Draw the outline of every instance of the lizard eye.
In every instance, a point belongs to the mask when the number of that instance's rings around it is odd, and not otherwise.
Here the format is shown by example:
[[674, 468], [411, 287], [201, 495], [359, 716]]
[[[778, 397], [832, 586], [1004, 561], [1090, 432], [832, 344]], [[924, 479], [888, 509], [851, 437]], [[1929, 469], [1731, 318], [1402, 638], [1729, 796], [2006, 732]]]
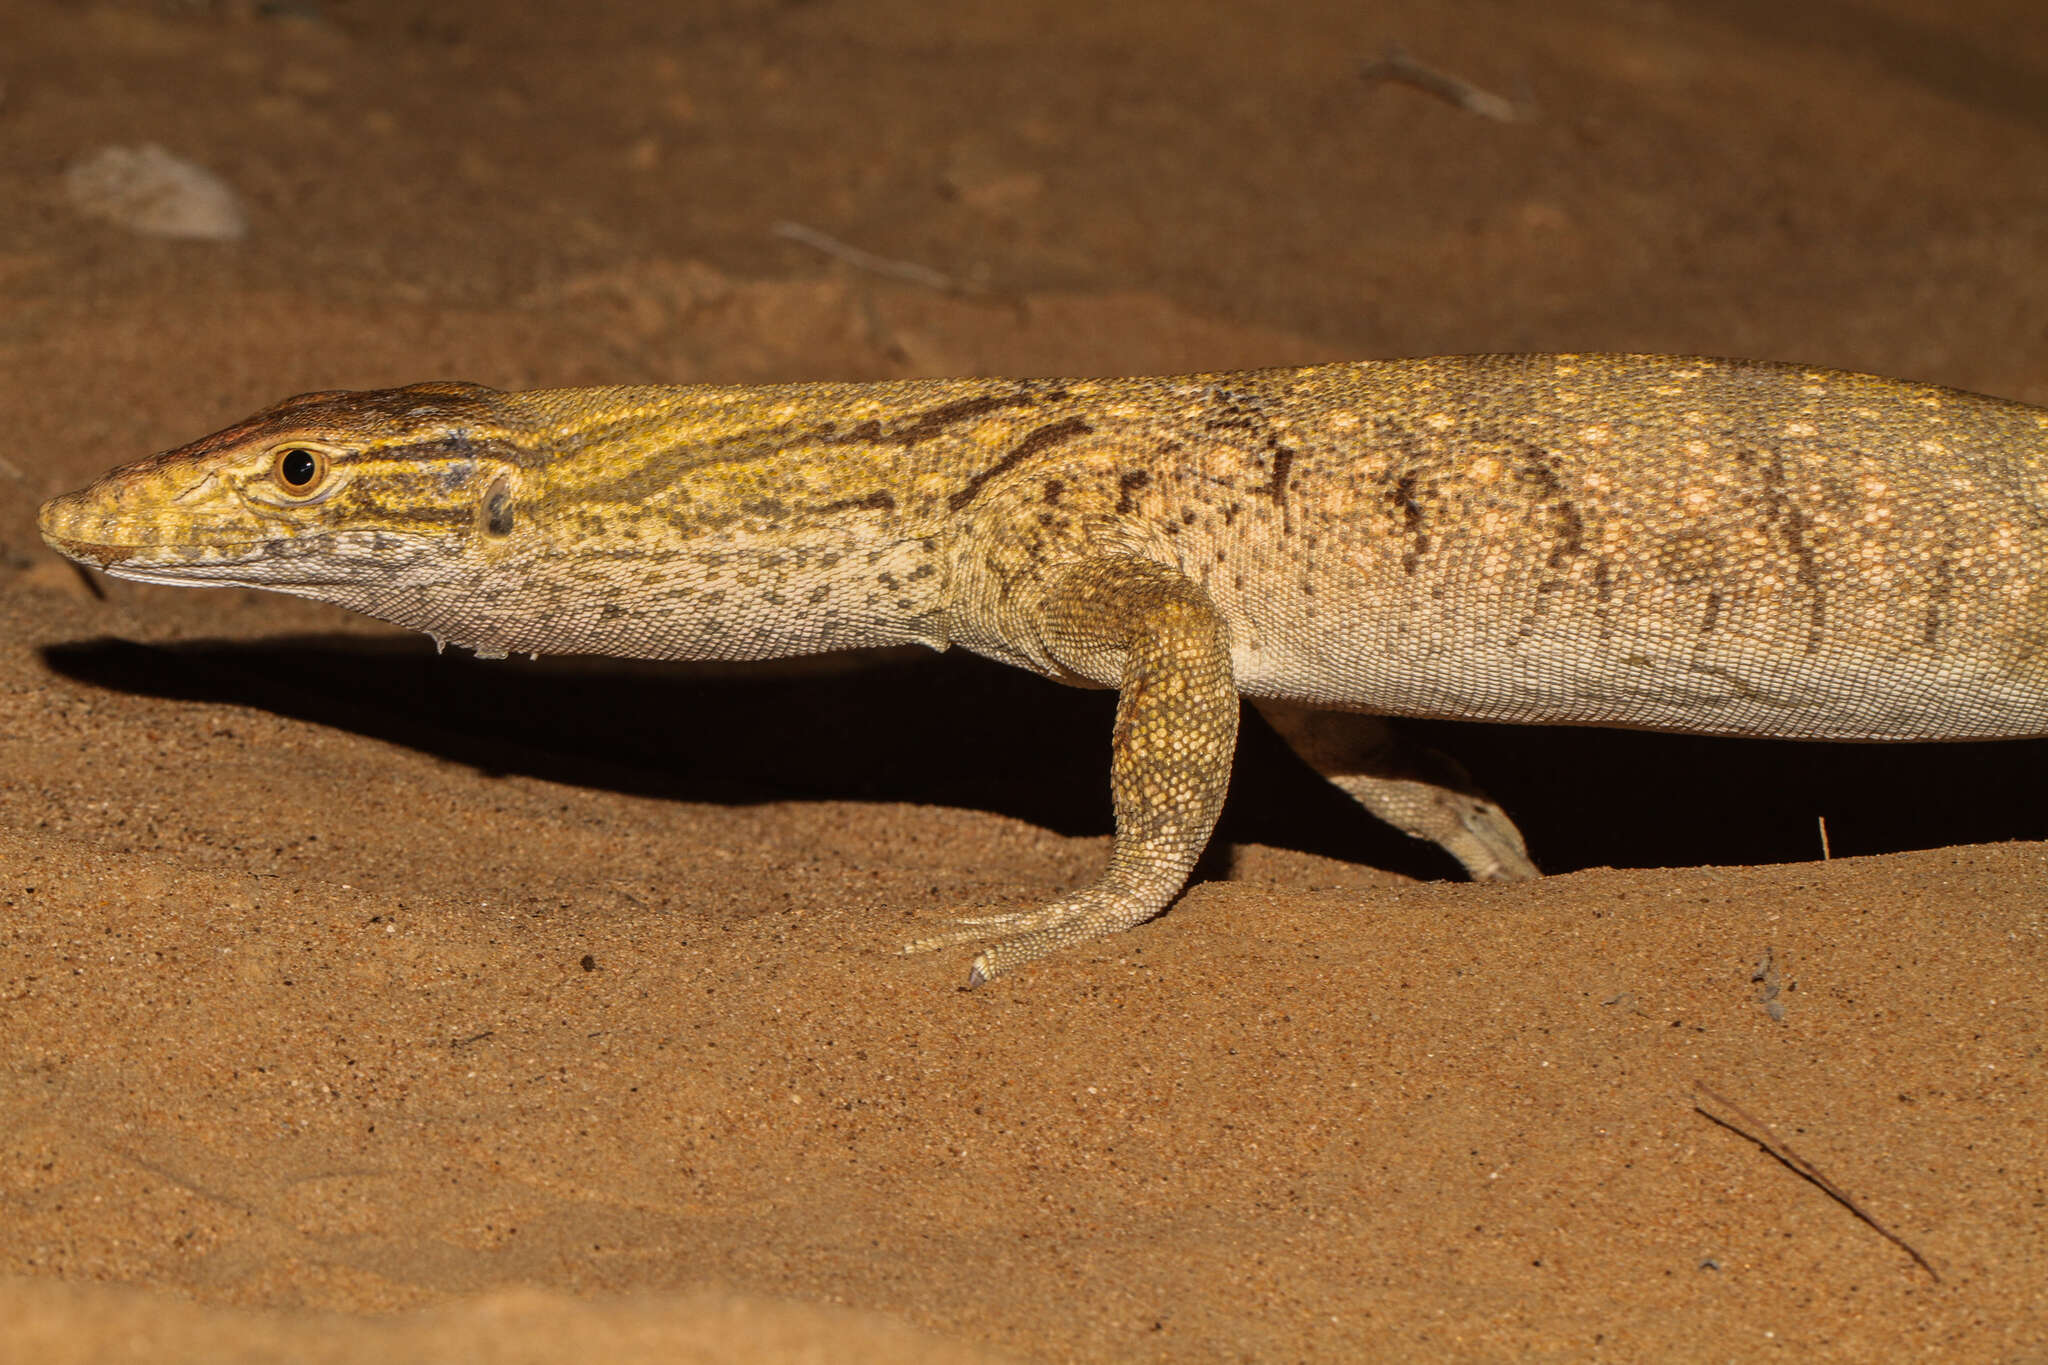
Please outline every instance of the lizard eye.
[[323, 452], [302, 447], [286, 447], [276, 452], [272, 470], [273, 480], [286, 493], [296, 496], [303, 496], [315, 490], [325, 478], [328, 466], [327, 458]]

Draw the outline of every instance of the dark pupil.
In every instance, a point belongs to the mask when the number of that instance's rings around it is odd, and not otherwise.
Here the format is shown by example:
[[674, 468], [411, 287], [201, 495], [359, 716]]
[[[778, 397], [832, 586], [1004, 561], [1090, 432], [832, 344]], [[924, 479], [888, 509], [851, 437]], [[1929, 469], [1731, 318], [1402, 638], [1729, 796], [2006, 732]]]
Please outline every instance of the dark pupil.
[[280, 471], [285, 482], [294, 487], [303, 487], [312, 481], [317, 471], [317, 462], [311, 454], [303, 450], [291, 450], [281, 460]]

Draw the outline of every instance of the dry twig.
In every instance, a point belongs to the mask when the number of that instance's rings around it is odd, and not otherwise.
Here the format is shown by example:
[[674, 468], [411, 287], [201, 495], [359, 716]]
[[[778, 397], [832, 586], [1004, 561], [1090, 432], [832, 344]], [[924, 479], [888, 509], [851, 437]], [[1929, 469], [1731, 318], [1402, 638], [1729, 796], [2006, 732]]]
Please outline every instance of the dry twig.
[[1397, 45], [1391, 45], [1385, 56], [1364, 66], [1359, 74], [1369, 83], [1390, 82], [1404, 84], [1437, 96], [1469, 112], [1498, 121], [1510, 123], [1525, 121], [1533, 115], [1533, 108], [1480, 88], [1456, 76], [1415, 60]]
[[770, 227], [771, 235], [804, 245], [861, 270], [878, 275], [951, 293], [962, 292], [962, 286], [950, 276], [920, 264], [883, 257], [852, 245], [807, 225], [787, 220], [779, 220]]
[[1693, 1088], [1699, 1097], [1717, 1106], [1748, 1127], [1716, 1114], [1699, 1103], [1693, 1107], [1701, 1116], [1749, 1141], [1816, 1187], [1864, 1223], [1903, 1251], [1937, 1283], [1941, 1283], [1941, 1275], [1918, 1250], [1876, 1220], [1815, 1166], [1774, 1135], [1769, 1127], [1726, 1098], [1717, 1094], [1696, 1079]]

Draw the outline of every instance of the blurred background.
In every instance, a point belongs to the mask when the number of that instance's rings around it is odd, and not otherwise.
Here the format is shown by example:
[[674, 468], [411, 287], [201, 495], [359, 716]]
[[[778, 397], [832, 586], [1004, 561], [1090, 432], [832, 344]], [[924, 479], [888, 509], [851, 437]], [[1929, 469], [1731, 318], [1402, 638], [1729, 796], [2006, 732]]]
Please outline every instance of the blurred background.
[[[35, 536], [39, 500], [300, 391], [459, 378], [500, 385], [1167, 372], [1446, 352], [1588, 349], [1719, 353], [1862, 369], [2048, 404], [2048, 13], [2040, 0], [1009, 0], [609, 0], [0, 0], [0, 1055], [0, 1275], [0, 1318], [58, 1279], [149, 1283], [212, 1304], [382, 1312], [503, 1286], [648, 1292], [704, 1285], [873, 1310], [1018, 1355], [1066, 1359], [1696, 1358], [1704, 1341], [1825, 1358], [2041, 1354], [2039, 852], [1995, 842], [2048, 836], [2047, 745], [1803, 746], [1497, 727], [1426, 727], [1516, 814], [1545, 870], [1642, 867], [1502, 889], [1448, 884], [1449, 862], [1373, 824], [1250, 721], [1220, 836], [1186, 900], [1163, 920], [968, 996], [961, 960], [890, 955], [954, 913], [1023, 908], [1099, 868], [1110, 820], [1104, 750], [1112, 701], [954, 654], [739, 670], [436, 657], [429, 641], [288, 597], [88, 581]], [[1692, 1106], [1702, 1076], [1785, 1128], [1954, 1276], [1937, 1289], [1862, 1224]], [[43, 1360], [97, 1328], [137, 1350], [99, 1301], [44, 1297]], [[553, 1358], [605, 1356], [571, 1314]]]
[[[362, 384], [452, 372], [499, 384], [1005, 369], [1120, 370], [1479, 350], [1640, 349], [1799, 358], [2048, 399], [2048, 17], [2034, 0], [1771, 0], [1333, 3], [924, 4], [909, 0], [624, 0], [573, 6], [388, 0], [8, 0], [0, 6], [0, 284], [10, 376], [94, 393], [106, 421], [143, 395], [161, 413], [150, 357], [172, 353], [192, 410], [244, 406], [296, 385]], [[119, 226], [66, 177], [105, 150], [150, 144], [218, 178], [240, 203], [246, 232], [229, 241], [166, 240]], [[915, 268], [909, 282], [792, 239], [809, 233]], [[108, 331], [79, 354], [64, 343], [78, 324]]]

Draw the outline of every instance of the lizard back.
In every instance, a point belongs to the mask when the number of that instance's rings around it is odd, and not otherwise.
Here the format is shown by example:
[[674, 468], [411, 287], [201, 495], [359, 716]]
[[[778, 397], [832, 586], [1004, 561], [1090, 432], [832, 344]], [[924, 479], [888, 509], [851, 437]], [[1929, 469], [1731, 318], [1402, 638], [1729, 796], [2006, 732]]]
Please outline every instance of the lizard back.
[[1958, 391], [1789, 365], [1669, 357], [1481, 356], [1353, 364], [1172, 380], [1170, 420], [1147, 443], [1183, 451], [1155, 458], [1121, 522], [1123, 532], [1203, 583], [1231, 622], [1238, 683], [1246, 693], [1387, 713], [1812, 738], [1894, 740], [2011, 737], [2048, 733], [2048, 411]]

